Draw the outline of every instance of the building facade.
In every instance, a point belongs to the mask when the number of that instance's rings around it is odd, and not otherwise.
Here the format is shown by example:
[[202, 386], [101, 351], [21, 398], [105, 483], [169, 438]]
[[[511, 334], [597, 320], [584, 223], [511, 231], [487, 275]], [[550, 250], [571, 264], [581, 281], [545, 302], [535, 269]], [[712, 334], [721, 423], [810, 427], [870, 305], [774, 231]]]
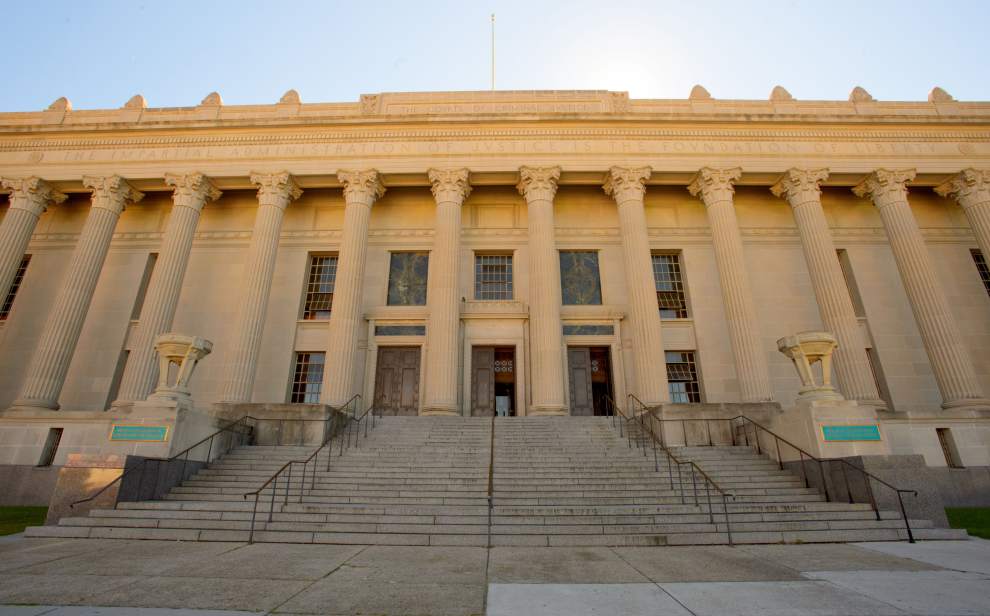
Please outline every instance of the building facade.
[[[0, 114], [0, 176], [10, 197], [0, 227], [0, 410], [0, 465], [61, 464], [69, 453], [99, 450], [106, 428], [83, 429], [150, 395], [158, 379], [155, 336], [172, 330], [210, 339], [215, 349], [198, 367], [191, 394], [200, 408], [216, 403], [345, 404], [355, 395], [387, 413], [417, 415], [595, 415], [635, 397], [647, 405], [775, 403], [791, 408], [802, 384], [776, 340], [796, 332], [819, 329], [835, 335], [834, 382], [846, 398], [877, 409], [891, 454], [922, 454], [929, 466], [990, 465], [990, 268], [990, 103], [958, 102], [937, 87], [925, 102], [880, 102], [858, 87], [846, 101], [796, 101], [780, 87], [765, 101], [714, 100], [699, 86], [687, 100], [634, 100], [624, 93], [599, 91], [392, 93], [362, 96], [358, 103], [303, 104], [292, 90], [274, 105], [227, 106], [214, 92], [197, 107], [149, 108], [139, 95], [117, 110], [76, 110], [63, 98], [44, 111]], [[56, 428], [62, 445], [50, 446]]]

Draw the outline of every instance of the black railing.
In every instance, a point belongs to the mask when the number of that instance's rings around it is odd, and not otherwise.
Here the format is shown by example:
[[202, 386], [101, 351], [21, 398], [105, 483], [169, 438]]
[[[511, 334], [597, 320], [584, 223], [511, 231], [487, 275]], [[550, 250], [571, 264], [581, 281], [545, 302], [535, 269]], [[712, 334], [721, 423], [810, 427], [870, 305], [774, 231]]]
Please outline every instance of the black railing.
[[[632, 411], [625, 412], [610, 397], [606, 396], [606, 401], [610, 408], [613, 426], [618, 426], [620, 437], [625, 437], [630, 448], [635, 444], [638, 449], [642, 449], [644, 456], [648, 456], [649, 448], [653, 453], [655, 472], [660, 472], [658, 450], [666, 456], [666, 464], [671, 491], [675, 491], [674, 470], [675, 466], [677, 470], [676, 490], [680, 497], [682, 504], [688, 504], [682, 467], [687, 466], [691, 474], [692, 497], [694, 506], [701, 508], [697, 477], [701, 477], [707, 502], [710, 524], [714, 525], [717, 533], [712, 496], [713, 489], [722, 500], [728, 544], [733, 545], [729, 512], [729, 500], [734, 500], [733, 495], [720, 487], [710, 476], [693, 461], [680, 459], [670, 451], [662, 437], [657, 435], [653, 428], [651, 410], [635, 396], [628, 393], [629, 406], [637, 406], [639, 412]], [[640, 430], [635, 437], [631, 434], [633, 424]], [[648, 416], [652, 421], [645, 421]]]
[[[333, 409], [324, 422], [323, 439], [320, 445], [305, 459], [288, 461], [257, 489], [243, 494], [244, 499], [254, 496], [250, 529], [248, 542], [253, 544], [258, 506], [262, 492], [269, 488], [271, 493], [267, 518], [268, 524], [273, 521], [276, 500], [281, 500], [280, 507], [284, 507], [290, 502], [290, 492], [293, 482], [293, 469], [302, 466], [298, 484], [297, 502], [302, 504], [308, 476], [310, 480], [310, 492], [314, 491], [320, 452], [327, 451], [326, 471], [330, 470], [335, 438], [339, 445], [338, 456], [342, 456], [345, 448], [350, 448], [352, 435], [354, 439], [354, 446], [358, 448], [363, 426], [364, 438], [368, 435], [369, 424], [376, 425], [375, 404], [370, 405], [358, 418], [356, 414], [361, 398], [359, 394], [354, 396], [338, 409]], [[279, 499], [280, 489], [278, 484], [284, 480], [285, 486]]]
[[[171, 488], [178, 485], [207, 465], [214, 459], [220, 457], [230, 451], [233, 447], [252, 442], [255, 430], [254, 417], [245, 416], [223, 426], [218, 430], [169, 458], [151, 457], [140, 458], [115, 479], [88, 497], [71, 503], [70, 508], [94, 500], [113, 486], [119, 484], [114, 506], [121, 501], [158, 500], [164, 497]], [[205, 459], [198, 459], [205, 445], [206, 452]]]
[[488, 515], [487, 544], [489, 548], [492, 547], [491, 536], [492, 525], [493, 505], [494, 483], [493, 478], [494, 474], [494, 462], [495, 422], [494, 414], [491, 418], [490, 443], [490, 455], [488, 473], [487, 493]]
[[[909, 542], [915, 542], [913, 533], [903, 500], [903, 494], [919, 494], [916, 490], [899, 488], [847, 460], [840, 458], [818, 458], [757, 422], [743, 415], [727, 418], [692, 418], [662, 419], [653, 414], [653, 409], [648, 409], [653, 423], [659, 424], [661, 441], [668, 442], [666, 425], [680, 426], [684, 445], [714, 445], [720, 443], [753, 447], [759, 455], [765, 454], [778, 464], [778, 468], [784, 470], [786, 466], [799, 474], [806, 488], [820, 488], [827, 502], [869, 503], [877, 520], [881, 521], [882, 517], [873, 488], [874, 482], [888, 489], [896, 497]], [[693, 440], [689, 434], [689, 428], [695, 433]], [[854, 480], [860, 478], [858, 490]], [[786, 460], [788, 451], [792, 455]]]

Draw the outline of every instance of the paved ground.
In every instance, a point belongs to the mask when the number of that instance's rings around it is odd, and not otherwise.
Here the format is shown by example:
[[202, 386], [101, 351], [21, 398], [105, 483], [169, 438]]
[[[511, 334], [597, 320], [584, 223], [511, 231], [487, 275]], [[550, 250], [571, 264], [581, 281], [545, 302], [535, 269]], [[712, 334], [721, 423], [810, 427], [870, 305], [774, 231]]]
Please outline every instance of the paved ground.
[[0, 542], [0, 616], [149, 616], [263, 614], [377, 614], [529, 616], [752, 615], [990, 615], [990, 541], [861, 544], [630, 548], [448, 548], [214, 543], [102, 540], [8, 539]]

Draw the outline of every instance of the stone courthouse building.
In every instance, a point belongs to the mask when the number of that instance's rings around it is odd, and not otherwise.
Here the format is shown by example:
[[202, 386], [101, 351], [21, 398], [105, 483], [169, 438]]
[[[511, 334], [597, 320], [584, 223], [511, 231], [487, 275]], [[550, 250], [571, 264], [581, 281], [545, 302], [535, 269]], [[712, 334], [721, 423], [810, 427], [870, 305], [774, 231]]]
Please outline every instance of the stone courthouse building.
[[217, 403], [265, 405], [267, 412], [290, 416], [361, 397], [387, 415], [601, 415], [632, 398], [680, 417], [777, 404], [791, 414], [803, 383], [776, 341], [801, 331], [829, 331], [839, 343], [831, 364], [836, 388], [880, 428], [885, 454], [921, 454], [929, 467], [987, 467], [990, 457], [990, 103], [957, 101], [937, 87], [924, 102], [879, 102], [859, 87], [844, 101], [799, 101], [778, 86], [767, 100], [721, 100], [697, 86], [686, 100], [631, 99], [621, 91], [515, 91], [374, 94], [344, 103], [303, 103], [293, 90], [275, 104], [225, 105], [215, 92], [192, 107], [153, 108], [137, 95], [117, 110], [75, 110], [64, 97], [42, 111], [0, 113], [0, 175], [5, 192], [0, 239], [0, 479], [24, 492], [51, 490], [54, 474], [70, 454], [108, 451], [108, 430], [156, 388], [159, 366], [153, 343], [162, 332], [179, 332], [211, 340], [214, 352], [199, 363], [191, 388], [196, 407], [208, 415]]

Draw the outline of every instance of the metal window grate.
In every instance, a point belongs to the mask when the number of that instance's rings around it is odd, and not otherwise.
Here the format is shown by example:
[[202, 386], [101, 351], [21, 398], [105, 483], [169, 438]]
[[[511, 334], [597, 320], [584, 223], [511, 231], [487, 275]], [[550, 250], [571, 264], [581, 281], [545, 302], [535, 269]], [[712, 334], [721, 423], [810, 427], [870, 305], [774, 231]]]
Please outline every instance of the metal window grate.
[[338, 256], [321, 255], [311, 256], [308, 280], [303, 312], [303, 319], [310, 320], [316, 320], [329, 319], [332, 305], [338, 259]]
[[676, 403], [699, 403], [701, 399], [694, 352], [690, 351], [666, 351], [665, 356], [669, 390], [671, 402]]
[[981, 279], [988, 294], [990, 294], [990, 268], [988, 265], [984, 256], [980, 250], [975, 249], [971, 251], [973, 258]]
[[653, 254], [652, 263], [657, 297], [661, 318], [670, 319], [687, 318], [687, 308], [678, 254]]
[[475, 255], [475, 300], [513, 300], [513, 264], [511, 255]]
[[325, 362], [325, 352], [298, 352], [296, 356], [290, 403], [319, 403]]
[[7, 320], [17, 293], [24, 277], [32, 255], [24, 255], [19, 265], [7, 295], [0, 310], [0, 321]]

